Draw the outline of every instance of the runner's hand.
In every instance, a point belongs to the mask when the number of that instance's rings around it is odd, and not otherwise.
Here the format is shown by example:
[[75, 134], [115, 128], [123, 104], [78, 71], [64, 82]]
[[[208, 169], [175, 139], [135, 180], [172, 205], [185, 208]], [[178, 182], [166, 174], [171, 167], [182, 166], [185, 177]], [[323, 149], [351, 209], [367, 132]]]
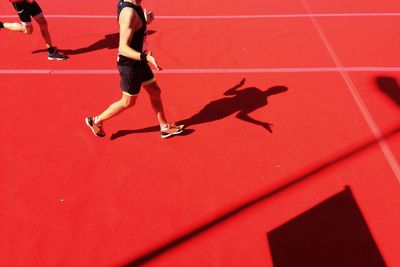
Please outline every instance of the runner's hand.
[[150, 11], [151, 12], [147, 12], [145, 8], [144, 10], [145, 18], [146, 19], [146, 23], [149, 24], [155, 19], [154, 12]]
[[163, 70], [162, 69], [161, 67], [157, 65], [157, 63], [155, 59], [152, 55], [152, 54], [151, 50], [147, 55], [146, 60], [147, 58], [147, 61], [151, 64], [159, 71]]

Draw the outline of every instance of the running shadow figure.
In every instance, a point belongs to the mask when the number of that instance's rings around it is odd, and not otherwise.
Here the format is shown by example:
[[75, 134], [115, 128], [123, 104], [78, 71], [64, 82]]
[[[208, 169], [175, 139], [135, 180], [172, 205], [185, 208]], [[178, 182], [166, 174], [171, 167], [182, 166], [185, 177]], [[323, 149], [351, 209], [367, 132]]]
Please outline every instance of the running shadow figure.
[[[103, 39], [97, 41], [85, 47], [74, 49], [59, 49], [57, 50], [67, 55], [76, 55], [80, 54], [87, 53], [103, 49], [116, 49], [118, 48], [119, 40], [119, 33], [112, 33], [114, 34], [109, 34], [105, 35]], [[39, 49], [41, 50], [36, 50], [31, 53], [34, 54], [43, 52], [47, 52], [47, 50], [45, 49]]]
[[[187, 134], [194, 131], [187, 128], [190, 126], [219, 120], [229, 116], [237, 112], [236, 118], [262, 127], [269, 132], [272, 133], [272, 124], [252, 118], [249, 114], [250, 113], [268, 104], [268, 98], [272, 95], [279, 94], [287, 91], [289, 89], [284, 86], [275, 86], [263, 91], [255, 87], [251, 87], [240, 89], [245, 83], [245, 78], [239, 84], [228, 90], [224, 94], [226, 97], [213, 101], [204, 106], [200, 111], [189, 118], [176, 122], [179, 124], [184, 124]], [[135, 130], [121, 130], [111, 136], [111, 140], [127, 135], [137, 133], [141, 133], [159, 131], [159, 125]]]
[[[67, 55], [75, 55], [87, 53], [103, 49], [108, 49], [110, 50], [117, 49], [119, 45], [119, 33], [117, 32], [118, 33], [109, 34], [105, 35], [103, 39], [97, 41], [85, 47], [74, 49], [57, 49], [61, 52]], [[36, 50], [31, 53], [33, 54], [43, 52], [47, 52], [47, 50], [45, 49], [39, 49], [41, 50]], [[157, 32], [153, 30], [148, 30], [147, 33], [149, 36]]]
[[66, 49], [64, 50], [60, 49], [60, 52], [64, 53], [67, 55], [76, 55], [80, 54], [87, 53], [103, 49], [109, 49], [109, 50], [113, 49], [117, 49], [119, 44], [119, 33], [112, 33], [114, 34], [109, 34], [105, 35], [103, 39], [97, 41], [89, 46], [75, 49]]
[[225, 97], [211, 102], [205, 106], [196, 114], [189, 118], [179, 122], [179, 124], [183, 124], [187, 127], [193, 125], [205, 123], [222, 119], [238, 112], [235, 117], [246, 122], [261, 126], [269, 132], [272, 133], [272, 124], [255, 119], [249, 116], [250, 113], [268, 104], [267, 100], [269, 96], [287, 91], [287, 88], [283, 86], [274, 86], [265, 91], [263, 91], [255, 87], [244, 88], [239, 90], [239, 89], [245, 82], [245, 78], [237, 85], [224, 93], [225, 96], [234, 96], [232, 97]]

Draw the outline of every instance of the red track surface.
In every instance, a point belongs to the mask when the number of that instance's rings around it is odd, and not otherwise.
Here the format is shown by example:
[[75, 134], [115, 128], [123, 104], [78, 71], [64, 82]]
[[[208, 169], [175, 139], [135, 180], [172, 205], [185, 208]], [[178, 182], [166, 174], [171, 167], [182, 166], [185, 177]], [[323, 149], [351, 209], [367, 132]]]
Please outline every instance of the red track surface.
[[[279, 266], [270, 237], [278, 229], [307, 215], [320, 222], [314, 207], [338, 198], [347, 186], [359, 211], [378, 253], [387, 266], [398, 266], [400, 259], [400, 211], [399, 163], [400, 159], [400, 67], [400, 37], [398, 33], [400, 4], [393, 0], [359, 2], [355, 0], [328, 3], [315, 0], [251, 1], [147, 1], [142, 4], [160, 16], [151, 26], [150, 48], [166, 71], [155, 74], [161, 86], [168, 118], [191, 122], [185, 135], [162, 141], [157, 131], [139, 131], [156, 124], [146, 93], [141, 95], [135, 107], [105, 124], [108, 136], [104, 139], [95, 138], [84, 124], [84, 116], [97, 114], [120, 96], [119, 78], [116, 73], [117, 27], [115, 18], [48, 17], [55, 44], [71, 56], [66, 62], [47, 62], [38, 29], [31, 36], [0, 30], [0, 88], [2, 97], [0, 142], [0, 266], [111, 266], [147, 264], [151, 266], [275, 266]], [[40, 4], [48, 15], [114, 15], [116, 3], [71, 0], [63, 3], [41, 0]], [[350, 230], [340, 226], [343, 222], [341, 206], [327, 211], [338, 232], [350, 234]], [[236, 118], [236, 114], [254, 110], [248, 116], [271, 124], [272, 133], [260, 126]], [[187, 18], [166, 16], [211, 16], [241, 15], [284, 15], [280, 17], [244, 18]], [[14, 12], [6, 1], [2, 1], [0, 21], [10, 21]], [[242, 94], [225, 97], [223, 93], [241, 83]], [[349, 243], [356, 240], [339, 240], [344, 249], [353, 251]], [[310, 247], [317, 247], [326, 241], [322, 238]], [[26, 74], [50, 69], [44, 74]], [[311, 13], [332, 15], [311, 17]], [[262, 96], [261, 91], [269, 90], [270, 95]], [[368, 71], [359, 71], [358, 67], [369, 67]], [[340, 250], [331, 246], [332, 254]], [[346, 72], [338, 67], [350, 67]], [[390, 72], [381, 67], [393, 67]], [[78, 74], [90, 70], [93, 74]]]

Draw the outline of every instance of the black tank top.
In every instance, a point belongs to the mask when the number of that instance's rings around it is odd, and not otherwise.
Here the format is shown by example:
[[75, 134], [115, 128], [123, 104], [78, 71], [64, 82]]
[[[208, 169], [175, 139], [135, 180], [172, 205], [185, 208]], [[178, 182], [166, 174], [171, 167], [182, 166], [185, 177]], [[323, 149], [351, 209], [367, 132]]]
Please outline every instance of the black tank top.
[[[138, 30], [133, 33], [132, 40], [131, 40], [129, 45], [130, 47], [138, 52], [142, 52], [143, 50], [144, 39], [147, 34], [146, 29], [146, 21], [145, 17], [144, 12], [141, 6], [138, 6], [133, 4], [129, 2], [125, 2], [122, 0], [120, 0], [118, 4], [117, 14], [118, 16], [118, 21], [122, 9], [127, 7], [129, 8], [133, 8], [142, 20], [142, 27]], [[139, 63], [141, 61], [139, 61], [126, 57], [122, 55], [118, 54], [118, 58], [117, 60], [119, 65], [131, 65]]]

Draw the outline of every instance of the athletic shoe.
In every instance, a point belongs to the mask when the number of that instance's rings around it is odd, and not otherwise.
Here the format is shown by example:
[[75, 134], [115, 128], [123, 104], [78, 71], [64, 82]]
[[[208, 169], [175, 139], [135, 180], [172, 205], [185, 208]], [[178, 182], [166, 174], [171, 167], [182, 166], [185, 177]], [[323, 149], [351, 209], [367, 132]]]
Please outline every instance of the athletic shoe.
[[181, 125], [169, 124], [169, 126], [167, 130], [161, 130], [161, 136], [162, 138], [166, 138], [171, 136], [173, 135], [177, 135], [182, 133], [184, 128], [184, 125]]
[[102, 124], [95, 124], [94, 121], [94, 117], [89, 117], [84, 119], [88, 127], [90, 127], [92, 131], [96, 136], [103, 137], [106, 135], [103, 129]]
[[51, 54], [49, 52], [48, 56], [48, 60], [58, 60], [58, 61], [62, 60], [66, 60], [68, 57], [68, 56], [61, 54], [56, 50], [57, 51], [53, 51], [55, 52]]

